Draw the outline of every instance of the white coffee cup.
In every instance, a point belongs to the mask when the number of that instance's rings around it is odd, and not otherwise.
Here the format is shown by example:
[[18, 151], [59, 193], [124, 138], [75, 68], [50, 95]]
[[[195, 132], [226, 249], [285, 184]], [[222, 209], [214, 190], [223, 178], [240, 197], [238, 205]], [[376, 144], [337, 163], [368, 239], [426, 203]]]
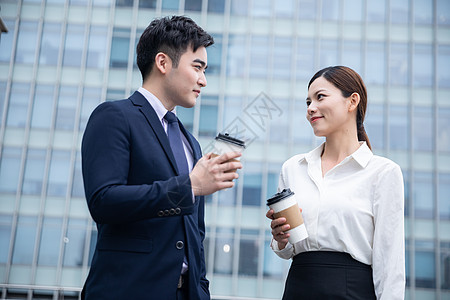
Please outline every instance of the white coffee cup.
[[282, 217], [286, 218], [286, 224], [290, 224], [290, 229], [285, 232], [290, 234], [288, 239], [289, 243], [294, 244], [307, 238], [308, 234], [297, 202], [293, 192], [288, 188], [274, 195], [267, 200], [267, 205], [274, 211], [274, 215], [273, 215], [275, 219]]

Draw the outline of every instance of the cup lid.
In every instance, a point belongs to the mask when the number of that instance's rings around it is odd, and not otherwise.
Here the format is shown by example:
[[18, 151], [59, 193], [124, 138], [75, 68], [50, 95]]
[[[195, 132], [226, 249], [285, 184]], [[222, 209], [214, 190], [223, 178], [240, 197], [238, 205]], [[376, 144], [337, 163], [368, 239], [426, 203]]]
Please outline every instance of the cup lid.
[[219, 133], [215, 139], [218, 140], [224, 141], [225, 142], [234, 144], [241, 147], [245, 148], [245, 141], [243, 141], [239, 139], [229, 136], [229, 134], [227, 133], [223, 134]]
[[290, 188], [286, 188], [288, 189], [283, 189], [281, 192], [277, 193], [267, 200], [267, 205], [269, 206], [274, 204], [280, 201], [293, 195], [294, 195], [294, 192], [291, 191]]

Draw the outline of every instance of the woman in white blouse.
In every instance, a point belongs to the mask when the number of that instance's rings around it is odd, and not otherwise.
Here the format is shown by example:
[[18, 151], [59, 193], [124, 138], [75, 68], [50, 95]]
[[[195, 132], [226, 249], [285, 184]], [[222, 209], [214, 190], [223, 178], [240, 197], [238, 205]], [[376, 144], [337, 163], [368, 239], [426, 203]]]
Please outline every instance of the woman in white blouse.
[[307, 110], [306, 116], [316, 136], [325, 136], [325, 142], [311, 152], [294, 156], [284, 163], [280, 174], [279, 191], [289, 188], [295, 193], [309, 237], [293, 245], [288, 243], [289, 227], [285, 218], [274, 219], [272, 210], [268, 210], [267, 217], [272, 219], [271, 224], [273, 238], [271, 246], [275, 253], [283, 259], [293, 259], [286, 283], [283, 299], [386, 299], [390, 300], [404, 299], [405, 279], [404, 238], [404, 202], [402, 173], [399, 166], [390, 160], [373, 154], [363, 125], [367, 104], [366, 88], [360, 76], [348, 67], [336, 66], [322, 69], [313, 76], [308, 85]]

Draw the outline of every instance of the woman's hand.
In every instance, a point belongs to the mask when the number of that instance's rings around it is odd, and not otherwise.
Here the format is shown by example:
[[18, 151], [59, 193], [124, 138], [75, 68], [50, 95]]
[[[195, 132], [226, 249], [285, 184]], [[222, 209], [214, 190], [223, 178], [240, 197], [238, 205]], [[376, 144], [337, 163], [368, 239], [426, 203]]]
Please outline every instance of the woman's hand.
[[266, 214], [266, 217], [272, 220], [271, 223], [272, 232], [273, 237], [278, 243], [278, 249], [281, 250], [285, 248], [288, 242], [289, 233], [284, 232], [290, 229], [290, 225], [289, 224], [285, 224], [286, 222], [286, 218], [282, 217], [280, 218], [274, 219], [274, 212], [271, 208]]

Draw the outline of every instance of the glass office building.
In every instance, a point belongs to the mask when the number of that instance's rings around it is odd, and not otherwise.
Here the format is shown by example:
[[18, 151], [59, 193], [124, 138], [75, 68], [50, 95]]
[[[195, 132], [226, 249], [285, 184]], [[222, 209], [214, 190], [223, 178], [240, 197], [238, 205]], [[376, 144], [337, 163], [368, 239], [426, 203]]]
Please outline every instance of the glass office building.
[[1, 0], [1, 16], [9, 31], [1, 36], [0, 59], [0, 299], [76, 299], [88, 271], [96, 239], [96, 228], [88, 212], [84, 196], [80, 166], [80, 142], [89, 114], [100, 102], [125, 98], [141, 85], [141, 76], [135, 64], [135, 46], [143, 30], [153, 18], [175, 14], [187, 14], [214, 36], [216, 43], [208, 49], [208, 84], [194, 109], [178, 109], [179, 116], [207, 150], [217, 132], [227, 131], [242, 135], [249, 145], [243, 158], [244, 168], [235, 188], [208, 196], [206, 207], [207, 237], [205, 242], [208, 277], [214, 299], [280, 299], [289, 264], [272, 253], [269, 244], [271, 238], [264, 199], [276, 192], [280, 165], [292, 155], [310, 150], [323, 141], [315, 137], [305, 119], [307, 83], [316, 70], [326, 66], [340, 64], [350, 66], [361, 74], [368, 87], [369, 103], [366, 126], [375, 153], [391, 158], [402, 167], [405, 183], [405, 211], [407, 299], [450, 299], [450, 0]]

